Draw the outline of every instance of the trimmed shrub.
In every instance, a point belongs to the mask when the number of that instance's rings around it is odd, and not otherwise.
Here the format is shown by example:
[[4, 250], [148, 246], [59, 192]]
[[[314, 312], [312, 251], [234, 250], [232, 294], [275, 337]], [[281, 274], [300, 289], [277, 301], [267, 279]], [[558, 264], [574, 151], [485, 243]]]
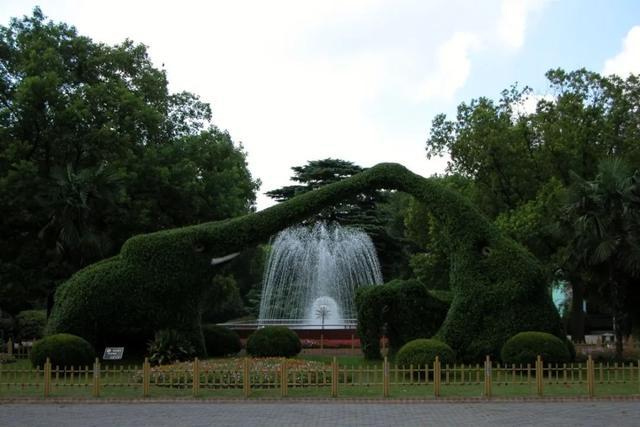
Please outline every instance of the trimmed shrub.
[[44, 338], [35, 342], [33, 346], [30, 358], [33, 366], [44, 366], [48, 356], [53, 366], [67, 367], [68, 366], [80, 366], [91, 365], [94, 361], [96, 357], [95, 351], [91, 344], [81, 337], [69, 334], [56, 334]]
[[195, 349], [189, 339], [176, 330], [171, 329], [159, 330], [155, 335], [154, 338], [148, 345], [148, 350], [149, 362], [153, 364], [162, 365], [172, 363], [178, 361], [183, 361], [192, 359], [196, 353]]
[[54, 306], [47, 327], [48, 333], [69, 332], [85, 337], [94, 343], [151, 336], [155, 330], [171, 327], [186, 335], [201, 355], [205, 352], [199, 308], [214, 275], [220, 272], [219, 266], [212, 268], [211, 261], [267, 240], [275, 233], [343, 200], [381, 188], [406, 192], [425, 205], [447, 238], [451, 261], [449, 276], [453, 299], [445, 320], [436, 336], [450, 345], [463, 361], [479, 360], [487, 354], [498, 356], [503, 344], [512, 336], [521, 331], [542, 331], [561, 336], [560, 318], [546, 287], [545, 272], [537, 259], [523, 247], [504, 234], [469, 201], [437, 180], [420, 177], [400, 165], [387, 163], [378, 165], [345, 179], [303, 194], [259, 212], [229, 219], [135, 236], [124, 243], [119, 254], [80, 270], [57, 289]]
[[249, 336], [246, 346], [247, 353], [253, 356], [260, 357], [292, 357], [298, 354], [301, 350], [301, 343], [299, 338], [295, 332], [283, 326], [269, 326], [257, 330]]
[[383, 326], [387, 325], [386, 335], [389, 340], [390, 353], [396, 353], [405, 343], [418, 338], [435, 335], [442, 324], [449, 307], [448, 303], [432, 295], [424, 284], [415, 279], [406, 281], [400, 280], [395, 280], [383, 285], [360, 288], [357, 293], [356, 301], [358, 324], [358, 335], [361, 340], [361, 348], [366, 358], [371, 359], [380, 358], [380, 342]]
[[203, 325], [202, 329], [203, 331], [205, 345], [208, 357], [216, 357], [232, 355], [238, 353], [242, 347], [240, 338], [236, 332], [227, 328], [215, 325]]
[[455, 363], [455, 352], [447, 344], [435, 339], [416, 339], [405, 344], [397, 353], [395, 359], [395, 363], [401, 366], [407, 366], [412, 365], [415, 367], [428, 365], [432, 366], [437, 355], [442, 365], [451, 364]]
[[501, 358], [504, 363], [513, 364], [521, 364], [534, 363], [539, 354], [545, 363], [565, 363], [570, 361], [571, 357], [566, 345], [560, 338], [545, 332], [528, 331], [519, 333], [508, 340], [504, 345], [501, 352]]
[[16, 316], [17, 336], [20, 341], [25, 341], [35, 339], [39, 339], [43, 337], [44, 331], [46, 324], [46, 310], [26, 310], [21, 312]]

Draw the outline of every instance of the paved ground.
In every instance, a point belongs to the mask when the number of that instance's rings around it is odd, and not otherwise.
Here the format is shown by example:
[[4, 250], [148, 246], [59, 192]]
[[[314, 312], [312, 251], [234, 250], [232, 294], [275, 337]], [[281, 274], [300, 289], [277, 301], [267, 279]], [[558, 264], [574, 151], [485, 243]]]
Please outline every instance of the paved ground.
[[4, 427], [53, 426], [85, 427], [90, 426], [249, 426], [380, 426], [470, 425], [477, 426], [515, 425], [520, 426], [640, 426], [640, 401], [574, 401], [570, 402], [505, 402], [483, 403], [420, 403], [306, 402], [284, 403], [273, 402], [257, 403], [242, 402], [238, 403], [205, 402], [199, 403], [179, 403], [93, 404], [89, 403], [7, 404], [0, 405], [0, 425]]

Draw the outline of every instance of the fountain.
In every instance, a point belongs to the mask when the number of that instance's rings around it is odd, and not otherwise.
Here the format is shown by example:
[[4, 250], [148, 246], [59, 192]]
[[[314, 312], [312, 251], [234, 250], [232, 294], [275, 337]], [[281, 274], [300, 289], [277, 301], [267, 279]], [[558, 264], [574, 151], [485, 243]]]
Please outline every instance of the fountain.
[[313, 328], [324, 324], [334, 326], [343, 325], [356, 317], [354, 298], [356, 289], [362, 286], [369, 286], [383, 283], [378, 260], [372, 241], [365, 232], [334, 224], [330, 225], [320, 222], [311, 227], [295, 226], [282, 231], [274, 238], [264, 277], [258, 324], [296, 324]]

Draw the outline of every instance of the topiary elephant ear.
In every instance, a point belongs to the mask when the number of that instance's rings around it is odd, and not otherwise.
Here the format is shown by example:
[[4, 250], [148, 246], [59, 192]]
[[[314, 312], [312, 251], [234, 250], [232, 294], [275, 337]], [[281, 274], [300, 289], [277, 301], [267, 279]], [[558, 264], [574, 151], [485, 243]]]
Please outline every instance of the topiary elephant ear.
[[448, 236], [451, 250], [450, 280], [454, 298], [437, 338], [449, 344], [463, 361], [477, 359], [487, 354], [497, 356], [504, 342], [519, 331], [534, 330], [561, 335], [559, 316], [546, 290], [547, 284], [541, 267], [535, 258], [522, 247], [501, 233], [464, 198], [435, 181], [421, 177], [396, 164], [382, 164], [341, 181], [304, 194], [262, 211], [236, 218], [136, 236], [126, 242], [117, 256], [90, 266], [78, 272], [58, 289], [47, 333], [68, 332], [82, 336], [95, 344], [146, 343], [157, 329], [177, 329], [193, 342], [199, 354], [206, 354], [200, 323], [200, 303], [220, 264], [231, 260], [233, 254], [256, 243], [265, 241], [273, 234], [345, 199], [377, 189], [393, 189], [411, 194], [428, 208]]

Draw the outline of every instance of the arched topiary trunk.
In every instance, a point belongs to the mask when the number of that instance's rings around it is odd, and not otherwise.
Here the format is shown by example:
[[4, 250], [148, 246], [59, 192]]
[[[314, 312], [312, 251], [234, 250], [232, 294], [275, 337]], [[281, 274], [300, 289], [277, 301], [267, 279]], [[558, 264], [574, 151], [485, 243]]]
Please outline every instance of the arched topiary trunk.
[[112, 342], [122, 338], [141, 339], [159, 328], [176, 328], [190, 334], [203, 352], [199, 313], [201, 297], [216, 270], [211, 261], [265, 240], [275, 233], [351, 196], [379, 189], [393, 189], [409, 193], [426, 205], [448, 235], [451, 245], [451, 288], [454, 294], [452, 304], [438, 336], [449, 344], [464, 359], [472, 359], [485, 354], [498, 355], [502, 344], [511, 336], [520, 331], [535, 330], [561, 335], [559, 318], [547, 290], [542, 270], [536, 259], [522, 247], [501, 233], [464, 198], [432, 180], [421, 177], [396, 164], [380, 164], [366, 171], [341, 181], [301, 195], [260, 212], [231, 219], [136, 236], [125, 242], [118, 256], [87, 267], [74, 275], [59, 288], [48, 327], [49, 333], [68, 332], [82, 336], [95, 343]]

